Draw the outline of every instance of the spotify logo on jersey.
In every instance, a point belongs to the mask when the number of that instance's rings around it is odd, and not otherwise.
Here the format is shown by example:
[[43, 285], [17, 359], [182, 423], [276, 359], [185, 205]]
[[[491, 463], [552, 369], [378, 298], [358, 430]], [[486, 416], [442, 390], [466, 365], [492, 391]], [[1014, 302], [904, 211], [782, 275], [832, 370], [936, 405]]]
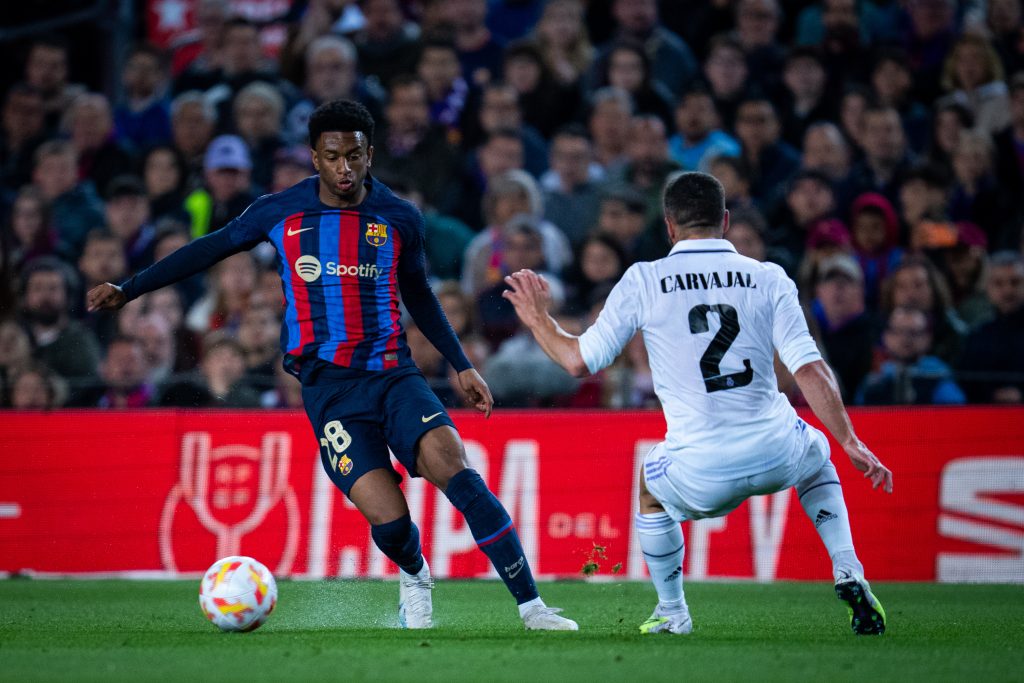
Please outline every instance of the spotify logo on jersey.
[[311, 283], [320, 277], [322, 268], [320, 262], [315, 256], [309, 255], [303, 255], [296, 260], [294, 266], [296, 272], [301, 279], [308, 283]]

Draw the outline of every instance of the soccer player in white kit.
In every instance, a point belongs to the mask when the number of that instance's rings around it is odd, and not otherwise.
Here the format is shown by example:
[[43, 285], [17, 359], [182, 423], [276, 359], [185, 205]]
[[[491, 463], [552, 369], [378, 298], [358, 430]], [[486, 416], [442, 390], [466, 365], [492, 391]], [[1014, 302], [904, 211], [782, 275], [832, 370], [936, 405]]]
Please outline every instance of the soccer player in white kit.
[[680, 521], [724, 516], [748, 498], [795, 486], [802, 506], [816, 528], [832, 560], [837, 597], [847, 602], [855, 634], [882, 634], [885, 629], [885, 612], [871, 591], [854, 549], [846, 506], [826, 436], [800, 419], [778, 387], [773, 364], [775, 353], [794, 376], [811, 408], [873, 487], [892, 492], [892, 474], [856, 436], [840, 396], [836, 380], [809, 333], [794, 284], [779, 266], [742, 257], [723, 236], [729, 220], [721, 184], [709, 174], [684, 173], [667, 182], [663, 199], [668, 236], [673, 245], [666, 258], [632, 265], [612, 290], [596, 323], [579, 337], [567, 334], [549, 314], [550, 295], [546, 280], [531, 271], [519, 271], [505, 279], [510, 288], [504, 294], [546, 353], [574, 376], [586, 376], [610, 365], [637, 331], [642, 331], [657, 393], [667, 421], [667, 437], [646, 456], [641, 474], [639, 511], [634, 523], [659, 601], [651, 617], [639, 627], [642, 633], [690, 633], [692, 622], [683, 592], [682, 571], [684, 544]]

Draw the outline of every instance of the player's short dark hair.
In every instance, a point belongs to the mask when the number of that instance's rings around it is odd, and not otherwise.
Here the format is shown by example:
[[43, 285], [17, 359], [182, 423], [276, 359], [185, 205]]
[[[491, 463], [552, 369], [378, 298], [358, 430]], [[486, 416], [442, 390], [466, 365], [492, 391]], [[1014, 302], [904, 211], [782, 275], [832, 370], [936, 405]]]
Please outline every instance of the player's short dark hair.
[[308, 125], [309, 143], [310, 147], [315, 149], [321, 135], [326, 132], [361, 132], [366, 136], [368, 146], [373, 144], [374, 121], [372, 116], [365, 106], [358, 102], [351, 100], [335, 100], [323, 104], [316, 108], [310, 117]]
[[711, 175], [699, 172], [686, 172], [669, 179], [663, 192], [663, 206], [666, 217], [680, 230], [690, 232], [720, 234], [721, 228], [725, 213], [725, 192], [721, 183]]

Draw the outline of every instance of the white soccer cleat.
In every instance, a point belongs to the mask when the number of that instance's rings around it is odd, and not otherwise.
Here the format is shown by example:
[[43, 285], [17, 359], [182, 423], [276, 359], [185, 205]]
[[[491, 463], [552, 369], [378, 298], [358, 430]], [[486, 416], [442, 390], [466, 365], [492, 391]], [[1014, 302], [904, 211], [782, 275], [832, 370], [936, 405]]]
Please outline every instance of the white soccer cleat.
[[682, 635], [690, 634], [693, 628], [692, 621], [688, 610], [673, 612], [662, 611], [660, 603], [651, 615], [639, 628], [641, 634], [668, 633]]
[[410, 575], [400, 569], [399, 574], [400, 593], [399, 600], [399, 620], [402, 627], [412, 629], [423, 629], [432, 628], [432, 591], [434, 582], [425, 559], [423, 567], [418, 575]]
[[528, 609], [522, 617], [526, 630], [571, 631], [579, 630], [578, 624], [572, 620], [559, 616], [560, 608], [555, 608], [542, 605], [537, 605]]

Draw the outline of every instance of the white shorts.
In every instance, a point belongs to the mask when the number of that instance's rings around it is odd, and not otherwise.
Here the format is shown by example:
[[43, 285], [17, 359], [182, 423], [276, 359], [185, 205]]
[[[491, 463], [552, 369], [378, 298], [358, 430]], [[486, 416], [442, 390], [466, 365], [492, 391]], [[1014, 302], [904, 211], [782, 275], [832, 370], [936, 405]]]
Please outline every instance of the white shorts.
[[[752, 496], [774, 493], [794, 486], [817, 475], [823, 466], [829, 462], [830, 452], [827, 438], [818, 430], [808, 425], [796, 435], [791, 454], [782, 459], [781, 463], [758, 474], [730, 479], [710, 478], [688, 463], [688, 459], [683, 453], [669, 451], [662, 442], [650, 451], [644, 460], [644, 476], [647, 489], [676, 521], [681, 521], [724, 516]], [[775, 457], [763, 459], [770, 462], [777, 461]], [[764, 457], [752, 452], [751, 457]]]

